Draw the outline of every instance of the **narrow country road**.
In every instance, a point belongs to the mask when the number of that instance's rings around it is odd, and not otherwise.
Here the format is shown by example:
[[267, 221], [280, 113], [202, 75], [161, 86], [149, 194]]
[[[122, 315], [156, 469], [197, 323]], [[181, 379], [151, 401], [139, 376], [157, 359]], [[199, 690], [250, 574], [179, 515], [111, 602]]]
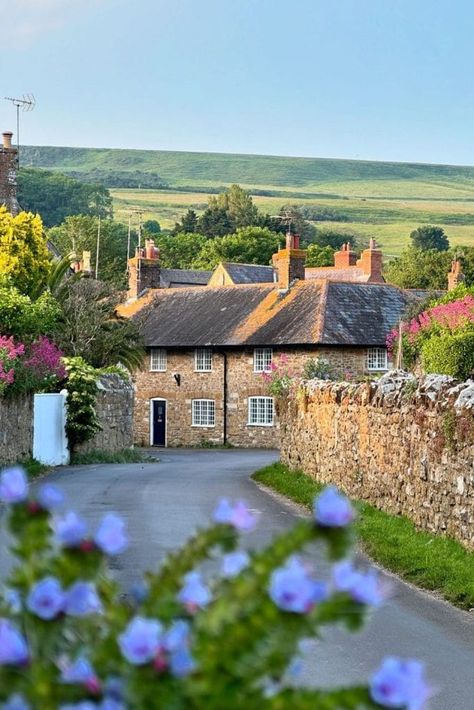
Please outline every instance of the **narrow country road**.
[[[248, 477], [253, 471], [277, 459], [277, 452], [234, 450], [164, 450], [152, 452], [161, 459], [158, 463], [123, 465], [102, 465], [68, 467], [53, 473], [50, 479], [61, 485], [70, 505], [94, 524], [105, 511], [113, 510], [126, 517], [131, 541], [130, 549], [114, 563], [115, 573], [126, 591], [143, 571], [155, 567], [167, 552], [182, 543], [197, 526], [205, 525], [216, 502], [222, 496], [246, 499], [252, 509], [260, 513], [259, 526], [249, 537], [249, 544], [262, 545], [277, 533], [292, 525], [296, 517], [301, 514], [295, 506], [283, 502], [258, 488]], [[304, 671], [304, 683], [327, 686], [364, 681], [386, 654], [420, 658], [426, 662], [429, 676], [440, 691], [429, 706], [436, 710], [474, 710], [474, 617], [449, 606], [388, 576], [392, 589], [391, 597], [384, 607], [376, 612], [362, 633], [350, 635], [339, 629], [328, 629], [324, 642], [315, 642]], [[316, 546], [309, 554], [317, 569], [327, 569]], [[3, 552], [0, 563], [4, 570], [5, 557]]]

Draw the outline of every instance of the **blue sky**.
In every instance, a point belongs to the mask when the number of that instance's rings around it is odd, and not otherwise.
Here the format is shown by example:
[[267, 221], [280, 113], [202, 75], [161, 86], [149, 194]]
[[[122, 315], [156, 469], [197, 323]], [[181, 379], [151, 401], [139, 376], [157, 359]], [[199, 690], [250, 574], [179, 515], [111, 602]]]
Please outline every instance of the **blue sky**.
[[[0, 95], [36, 94], [37, 109], [23, 117], [22, 138], [29, 144], [190, 150], [474, 164], [474, 2], [463, 0], [150, 0], [0, 0], [2, 39], [0, 46]], [[15, 127], [13, 108], [0, 100], [0, 129]]]

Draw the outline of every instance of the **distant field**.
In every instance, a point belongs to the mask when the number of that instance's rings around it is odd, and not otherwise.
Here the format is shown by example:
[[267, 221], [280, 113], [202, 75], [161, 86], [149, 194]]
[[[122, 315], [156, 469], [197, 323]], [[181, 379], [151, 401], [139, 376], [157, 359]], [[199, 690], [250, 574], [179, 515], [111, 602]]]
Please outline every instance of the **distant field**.
[[144, 210], [144, 219], [156, 218], [164, 228], [173, 226], [187, 209], [192, 208], [199, 214], [206, 206], [208, 192], [215, 191], [236, 182], [252, 192], [259, 209], [275, 215], [284, 204], [292, 203], [331, 212], [331, 221], [315, 222], [316, 226], [323, 226], [378, 239], [388, 255], [398, 254], [408, 240], [410, 231], [421, 224], [432, 223], [443, 226], [453, 244], [474, 244], [474, 167], [309, 158], [158, 151], [62, 148], [48, 147], [25, 147], [22, 154], [23, 164], [69, 173], [86, 180], [107, 180], [112, 184], [146, 184], [148, 180], [160, 178], [168, 184], [169, 189], [112, 189], [116, 218], [127, 222], [131, 210], [138, 207]]

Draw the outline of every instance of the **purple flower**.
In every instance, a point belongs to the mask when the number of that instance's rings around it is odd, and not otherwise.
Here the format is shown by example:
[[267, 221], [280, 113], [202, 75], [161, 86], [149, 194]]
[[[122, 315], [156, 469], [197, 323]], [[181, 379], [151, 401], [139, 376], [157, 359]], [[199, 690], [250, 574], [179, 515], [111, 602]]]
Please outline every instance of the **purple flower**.
[[188, 622], [183, 620], [176, 620], [165, 634], [163, 641], [163, 647], [168, 652], [172, 652], [177, 650], [182, 647], [189, 645], [190, 630], [190, 626]]
[[364, 604], [377, 607], [384, 601], [385, 596], [379, 575], [372, 568], [365, 573], [357, 571], [353, 566], [352, 562], [348, 561], [343, 561], [333, 566], [333, 578], [336, 589], [340, 591], [348, 592], [354, 601]]
[[27, 703], [23, 696], [19, 694], [14, 694], [9, 697], [2, 706], [2, 710], [30, 710], [31, 706]]
[[34, 614], [44, 620], [52, 620], [63, 610], [64, 600], [64, 594], [60, 583], [55, 577], [47, 577], [38, 582], [31, 588], [26, 601], [27, 608]]
[[160, 647], [162, 639], [162, 626], [158, 621], [141, 617], [135, 617], [128, 625], [124, 632], [119, 637], [118, 642], [123, 656], [133, 665], [142, 665], [152, 660], [157, 653]]
[[184, 578], [185, 583], [178, 595], [178, 600], [185, 605], [189, 612], [194, 613], [197, 609], [206, 607], [211, 600], [211, 595], [207, 586], [203, 583], [201, 575], [199, 572], [189, 572]]
[[284, 611], [302, 614], [310, 612], [316, 602], [323, 600], [327, 597], [326, 584], [311, 579], [306, 568], [297, 557], [291, 557], [284, 566], [275, 570], [272, 574], [269, 587], [269, 595], [277, 606]]
[[68, 684], [75, 684], [82, 685], [92, 692], [98, 691], [100, 687], [99, 681], [95, 672], [90, 662], [85, 657], [81, 656], [74, 661], [74, 662], [63, 669], [61, 675], [61, 682]]
[[383, 660], [382, 664], [372, 677], [370, 683], [370, 693], [373, 700], [383, 707], [392, 708], [406, 708], [406, 710], [422, 710], [432, 693], [424, 678], [424, 665], [416, 660], [406, 660], [390, 657]]
[[62, 506], [64, 502], [64, 495], [59, 487], [49, 483], [41, 485], [37, 495], [38, 501], [42, 508], [49, 511]]
[[117, 515], [113, 513], [107, 513], [104, 517], [97, 531], [94, 539], [99, 548], [105, 553], [109, 555], [116, 555], [121, 553], [128, 547], [128, 539], [126, 534], [124, 521]]
[[27, 644], [23, 636], [9, 620], [4, 618], [0, 618], [0, 665], [24, 665], [28, 660], [29, 656]]
[[102, 612], [102, 605], [95, 586], [92, 582], [77, 581], [66, 591], [64, 607], [65, 613], [71, 616], [85, 616], [89, 614], [96, 614]]
[[323, 527], [344, 527], [353, 521], [355, 517], [355, 513], [348, 498], [339, 492], [336, 487], [330, 486], [323, 491], [315, 500], [314, 505], [314, 515], [316, 523]]
[[196, 667], [195, 661], [187, 647], [182, 647], [170, 654], [170, 669], [172, 674], [177, 677], [185, 677], [194, 671]]
[[69, 510], [65, 515], [55, 517], [53, 524], [53, 528], [56, 541], [61, 545], [65, 547], [78, 547], [82, 542], [87, 532], [87, 526], [84, 520], [78, 516], [75, 512]]
[[25, 501], [28, 494], [28, 483], [26, 475], [23, 469], [19, 467], [11, 467], [3, 470], [0, 476], [0, 501], [9, 504], [13, 504]]
[[237, 530], [244, 531], [250, 531], [255, 527], [257, 520], [255, 515], [249, 510], [245, 501], [239, 500], [233, 506], [226, 498], [222, 498], [219, 502], [213, 514], [213, 520], [217, 523], [232, 525]]
[[226, 578], [231, 578], [236, 576], [245, 568], [249, 565], [250, 557], [245, 551], [236, 551], [231, 553], [230, 553], [223, 556], [221, 568], [221, 575]]

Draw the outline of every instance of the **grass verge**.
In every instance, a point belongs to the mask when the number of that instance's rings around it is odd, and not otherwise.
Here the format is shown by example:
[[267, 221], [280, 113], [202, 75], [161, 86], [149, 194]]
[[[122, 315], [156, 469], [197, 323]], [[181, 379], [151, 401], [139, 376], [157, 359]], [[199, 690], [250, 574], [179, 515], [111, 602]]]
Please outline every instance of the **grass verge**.
[[[358, 536], [364, 551], [377, 562], [406, 580], [424, 589], [436, 592], [453, 604], [463, 609], [470, 609], [474, 607], [474, 553], [468, 552], [458, 541], [418, 530], [412, 522], [405, 517], [388, 514], [364, 502], [354, 501], [358, 514], [356, 525]], [[254, 480], [267, 486], [311, 510], [314, 497], [325, 487], [300, 471], [293, 472], [281, 463], [276, 463], [259, 470], [252, 476]]]
[[110, 463], [118, 464], [135, 463], [148, 463], [152, 461], [157, 462], [154, 458], [146, 455], [136, 449], [124, 449], [117, 452], [92, 451], [87, 453], [76, 453], [71, 456], [71, 465], [78, 465], [103, 464]]

